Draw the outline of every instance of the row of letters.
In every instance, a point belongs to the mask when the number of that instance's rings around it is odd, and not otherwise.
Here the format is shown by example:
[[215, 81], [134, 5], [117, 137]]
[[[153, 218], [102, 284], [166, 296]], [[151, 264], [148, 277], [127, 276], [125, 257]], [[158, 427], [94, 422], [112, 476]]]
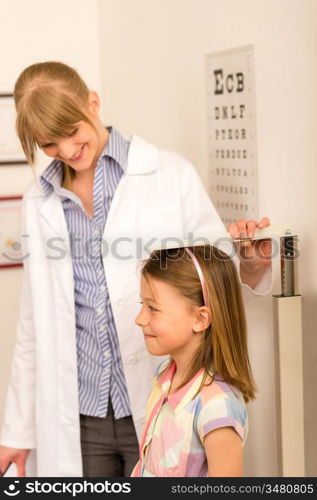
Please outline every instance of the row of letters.
[[248, 205], [243, 203], [224, 202], [224, 201], [221, 202], [217, 201], [216, 203], [216, 207], [220, 209], [221, 208], [229, 209], [234, 210], [247, 211], [248, 209]]
[[247, 150], [243, 149], [243, 150], [226, 149], [228, 150], [222, 149], [216, 149], [215, 151], [217, 160], [218, 159], [247, 159]]
[[244, 128], [239, 129], [239, 128], [234, 129], [228, 128], [230, 129], [215, 129], [214, 132], [214, 136], [215, 140], [245, 140], [247, 137], [246, 133], [246, 129]]
[[243, 194], [247, 195], [248, 193], [248, 189], [245, 185], [245, 187], [241, 186], [232, 186], [222, 185], [218, 184], [217, 186], [216, 184], [216, 190], [217, 192], [221, 192], [233, 194]]
[[247, 177], [247, 170], [243, 169], [231, 168], [223, 168], [225, 167], [219, 168], [217, 167], [215, 172], [217, 176], [231, 176], [236, 177], [234, 176], [242, 177], [240, 176]]

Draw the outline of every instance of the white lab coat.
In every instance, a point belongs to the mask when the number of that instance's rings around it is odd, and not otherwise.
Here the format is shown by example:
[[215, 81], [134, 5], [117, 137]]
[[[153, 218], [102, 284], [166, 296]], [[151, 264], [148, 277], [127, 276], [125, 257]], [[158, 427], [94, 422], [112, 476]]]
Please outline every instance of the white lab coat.
[[[45, 198], [38, 182], [34, 181], [25, 193], [23, 203], [23, 235], [25, 268], [16, 343], [0, 444], [11, 447], [35, 449], [37, 466], [36, 470], [29, 469], [29, 475], [40, 476], [73, 477], [82, 475], [78, 396], [73, 275], [68, 233], [61, 200], [54, 192]], [[146, 402], [154, 370], [160, 359], [149, 355], [145, 348], [142, 334], [133, 321], [139, 310], [139, 277], [137, 271], [137, 263], [146, 256], [146, 248], [151, 238], [178, 237], [187, 239], [189, 230], [198, 236], [222, 232], [224, 227], [218, 214], [209, 199], [193, 166], [178, 154], [160, 150], [134, 135], [131, 141], [126, 172], [121, 179], [112, 201], [103, 236], [105, 241], [103, 261], [120, 347], [135, 427], [140, 436]]]

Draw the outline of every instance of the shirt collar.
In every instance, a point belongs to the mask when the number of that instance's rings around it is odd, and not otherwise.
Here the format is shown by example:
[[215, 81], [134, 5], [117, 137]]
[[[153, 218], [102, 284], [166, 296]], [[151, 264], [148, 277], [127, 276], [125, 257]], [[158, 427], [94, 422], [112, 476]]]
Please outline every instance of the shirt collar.
[[[168, 394], [172, 381], [174, 375], [176, 371], [176, 363], [172, 361], [172, 363], [166, 372], [163, 372], [162, 376], [158, 378], [157, 383], [161, 388], [163, 398], [166, 397], [169, 404], [176, 414], [180, 412], [191, 400], [193, 400], [199, 391], [202, 383], [205, 371], [202, 367], [188, 383], [183, 386], [178, 390], [171, 394]], [[209, 375], [214, 376], [214, 380], [218, 382], [225, 382], [221, 374], [213, 372], [212, 366]]]
[[[120, 166], [124, 173], [125, 172], [127, 163], [129, 146], [131, 144], [113, 127], [107, 127], [109, 134], [109, 139], [102, 152], [99, 159], [101, 158], [108, 157], [114, 159]], [[40, 177], [40, 182], [45, 196], [49, 195], [52, 191], [60, 188], [62, 183], [63, 173], [63, 164], [58, 160], [53, 160], [43, 172]]]
[[158, 379], [158, 385], [161, 386], [163, 395], [167, 396], [168, 403], [171, 406], [175, 413], [179, 413], [180, 410], [194, 398], [198, 391], [202, 382], [204, 374], [204, 369], [202, 368], [198, 371], [190, 381], [175, 392], [171, 394], [168, 394], [172, 381], [174, 375], [176, 371], [176, 365], [174, 361], [166, 372]]
[[102, 153], [101, 157], [107, 156], [115, 160], [120, 166], [125, 173], [125, 171], [127, 162], [129, 146], [129, 141], [124, 138], [114, 127], [106, 127], [109, 132], [109, 139]]
[[57, 160], [53, 160], [43, 172], [40, 178], [40, 183], [43, 189], [45, 196], [48, 196], [52, 191], [57, 189], [61, 187], [62, 180], [63, 176], [63, 166], [61, 162]]

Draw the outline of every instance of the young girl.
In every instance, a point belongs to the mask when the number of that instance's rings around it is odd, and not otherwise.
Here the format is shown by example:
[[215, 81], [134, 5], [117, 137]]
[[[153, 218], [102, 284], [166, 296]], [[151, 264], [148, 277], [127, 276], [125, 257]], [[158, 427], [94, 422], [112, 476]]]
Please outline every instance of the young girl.
[[179, 250], [155, 251], [144, 265], [141, 278], [141, 290], [142, 308], [136, 319], [137, 326], [141, 326], [147, 350], [155, 356], [167, 355], [171, 357], [161, 364], [154, 378], [153, 389], [148, 402], [147, 415], [140, 446], [140, 457], [132, 476], [241, 476], [243, 472], [243, 459], [242, 450], [247, 434], [247, 419], [245, 403], [255, 398], [255, 386], [251, 372], [247, 349], [246, 324], [239, 280], [233, 263], [224, 252], [211, 246], [198, 246]]
[[[65, 64], [54, 61], [34, 64], [25, 69], [18, 78], [14, 91], [17, 114], [17, 131], [28, 160], [32, 165], [36, 148], [41, 148], [52, 160], [40, 177], [35, 179], [24, 194], [22, 216], [22, 242], [24, 250], [24, 277], [16, 343], [5, 411], [0, 451], [0, 469], [4, 470], [10, 461], [16, 463], [19, 475], [25, 475], [25, 463], [31, 449], [36, 458], [36, 469], [29, 468], [30, 475], [45, 476], [129, 476], [138, 456], [137, 436], [142, 428], [150, 378], [158, 361], [147, 353], [133, 320], [137, 312], [138, 280], [136, 270], [138, 262], [148, 256], [148, 244], [168, 238], [206, 237], [225, 231], [220, 218], [208, 197], [193, 166], [178, 154], [160, 150], [137, 136], [125, 139], [112, 127], [105, 128], [99, 116], [100, 103], [98, 95], [87, 87], [76, 71]], [[262, 260], [256, 257], [241, 262], [241, 279], [253, 288], [268, 274]], [[256, 228], [270, 225], [266, 218], [259, 222], [242, 220], [228, 228], [234, 238], [247, 231], [251, 238]], [[262, 292], [270, 288], [264, 284]]]

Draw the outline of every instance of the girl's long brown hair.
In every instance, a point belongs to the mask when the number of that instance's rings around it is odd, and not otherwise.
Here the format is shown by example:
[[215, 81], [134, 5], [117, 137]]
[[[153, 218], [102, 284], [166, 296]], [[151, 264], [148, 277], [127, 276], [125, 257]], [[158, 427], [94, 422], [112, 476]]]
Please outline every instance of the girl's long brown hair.
[[[26, 68], [17, 79], [14, 90], [14, 97], [17, 114], [16, 123], [16, 130], [26, 157], [30, 165], [34, 166], [34, 154], [41, 137], [54, 142], [55, 138], [65, 137], [71, 133], [78, 122], [83, 120], [89, 123], [95, 128], [85, 111], [88, 101], [89, 89], [76, 71], [67, 65], [57, 61], [49, 61], [34, 64]], [[63, 186], [69, 188], [74, 175], [73, 169], [64, 163], [64, 175]]]
[[[211, 316], [211, 325], [204, 331], [200, 347], [193, 355], [192, 362], [182, 386], [186, 384], [202, 367], [205, 371], [204, 383], [211, 372], [221, 374], [226, 382], [238, 388], [247, 402], [255, 398], [256, 387], [251, 371], [248, 353], [246, 321], [240, 283], [234, 263], [227, 254], [213, 246], [206, 245], [202, 246], [189, 247], [196, 257], [201, 267], [207, 286]], [[183, 249], [155, 250], [142, 268], [142, 275], [146, 278], [151, 277], [165, 282], [176, 288], [179, 293], [191, 301], [193, 305], [204, 306], [201, 283], [196, 268], [189, 254]]]

